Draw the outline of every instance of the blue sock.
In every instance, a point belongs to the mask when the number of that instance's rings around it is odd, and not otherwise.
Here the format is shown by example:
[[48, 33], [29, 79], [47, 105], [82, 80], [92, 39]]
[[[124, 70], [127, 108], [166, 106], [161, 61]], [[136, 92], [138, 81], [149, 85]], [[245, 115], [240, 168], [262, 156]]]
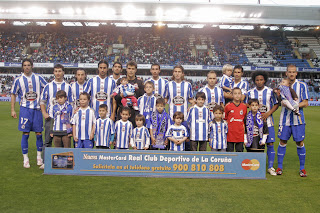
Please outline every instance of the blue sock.
[[43, 143], [42, 135], [36, 135], [36, 141], [37, 151], [42, 151]]
[[301, 148], [301, 146], [297, 146], [297, 153], [299, 158], [300, 164], [300, 170], [304, 169], [305, 163], [306, 150], [304, 144]]
[[29, 135], [22, 134], [21, 145], [22, 152], [23, 154], [27, 154], [28, 152], [28, 141]]
[[278, 155], [277, 153], [278, 159], [278, 168], [282, 169], [283, 167], [283, 162], [286, 151], [286, 145], [283, 145], [283, 147], [280, 143], [279, 145], [278, 148]]
[[272, 168], [274, 163], [275, 156], [274, 145], [267, 145], [267, 149], [268, 163], [268, 168]]

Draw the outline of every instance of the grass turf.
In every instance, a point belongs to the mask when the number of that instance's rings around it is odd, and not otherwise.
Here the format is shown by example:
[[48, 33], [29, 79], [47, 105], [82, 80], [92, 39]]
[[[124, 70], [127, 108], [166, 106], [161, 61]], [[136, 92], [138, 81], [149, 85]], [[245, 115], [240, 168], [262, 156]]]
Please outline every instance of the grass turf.
[[[271, 176], [267, 173], [267, 180], [235, 180], [213, 179], [186, 179], [127, 177], [54, 176], [42, 175], [43, 171], [36, 166], [36, 157], [35, 136], [32, 132], [29, 141], [29, 153], [31, 168], [26, 170], [22, 166], [22, 159], [20, 144], [21, 134], [17, 129], [17, 119], [10, 118], [10, 103], [0, 102], [0, 129], [1, 139], [0, 160], [1, 164], [0, 183], [0, 212], [65, 212], [69, 211], [76, 212], [259, 212], [276, 212], [280, 211], [293, 212], [320, 212], [319, 196], [320, 182], [319, 157], [320, 149], [318, 145], [319, 132], [320, 107], [308, 107], [305, 112], [307, 122], [305, 143], [307, 151], [306, 162], [307, 178], [300, 178], [299, 173], [299, 163], [295, 144], [291, 139], [288, 143], [287, 150], [284, 162], [284, 174], [280, 176]], [[275, 113], [275, 122], [278, 123], [280, 110]], [[278, 141], [275, 145], [275, 151], [278, 145]]]

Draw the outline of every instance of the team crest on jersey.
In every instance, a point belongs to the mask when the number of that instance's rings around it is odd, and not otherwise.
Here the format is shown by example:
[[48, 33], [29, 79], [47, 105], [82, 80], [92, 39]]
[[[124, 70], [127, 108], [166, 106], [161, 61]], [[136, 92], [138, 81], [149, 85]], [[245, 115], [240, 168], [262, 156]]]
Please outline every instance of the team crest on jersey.
[[25, 96], [26, 100], [29, 101], [35, 101], [37, 98], [38, 97], [37, 93], [33, 91], [30, 91], [26, 93]]
[[230, 113], [234, 113], [234, 110], [230, 110]]
[[103, 130], [104, 128], [104, 124], [101, 124], [100, 129]]
[[180, 106], [184, 104], [185, 102], [184, 98], [181, 96], [177, 96], [173, 98], [173, 104], [177, 106]]
[[126, 130], [126, 128], [124, 127], [122, 127], [122, 132], [125, 132]]
[[97, 92], [95, 96], [98, 101], [106, 101], [108, 96], [107, 93], [100, 91], [101, 92]]
[[240, 110], [240, 115], [243, 115], [243, 110]]
[[155, 99], [162, 98], [162, 97], [160, 94], [156, 93], [153, 95], [157, 98]]

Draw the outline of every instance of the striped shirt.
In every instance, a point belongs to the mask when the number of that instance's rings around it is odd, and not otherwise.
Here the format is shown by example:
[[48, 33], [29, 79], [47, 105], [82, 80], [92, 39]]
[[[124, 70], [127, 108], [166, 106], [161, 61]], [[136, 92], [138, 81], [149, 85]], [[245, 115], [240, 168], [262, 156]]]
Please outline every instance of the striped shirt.
[[[271, 88], [265, 86], [262, 90], [258, 90], [256, 87], [248, 91], [248, 100], [253, 99], [258, 99], [259, 101], [260, 106], [259, 107], [259, 111], [263, 114], [271, 110], [274, 105], [279, 103], [278, 102], [276, 96]], [[274, 126], [274, 122], [273, 115], [270, 115], [267, 119], [267, 123], [268, 127]]]
[[77, 82], [75, 82], [71, 83], [72, 95], [74, 102], [74, 108], [80, 107], [79, 98], [80, 94], [83, 93], [85, 88], [87, 84], [86, 80], [82, 85]]
[[221, 103], [225, 104], [225, 102], [222, 88], [218, 86], [216, 86], [212, 89], [211, 90], [207, 84], [206, 86], [200, 89], [199, 92], [204, 92], [206, 96], [205, 105], [212, 111], [213, 108], [215, 104], [219, 104], [220, 105]]
[[237, 87], [241, 89], [242, 93], [242, 94], [247, 95], [247, 93], [249, 90], [249, 85], [247, 81], [246, 80], [242, 80], [238, 83], [232, 82], [232, 88], [236, 88]]
[[96, 119], [94, 110], [89, 107], [88, 107], [84, 109], [80, 108], [74, 115], [71, 123], [76, 126], [76, 135], [74, 136], [78, 137], [78, 140], [89, 140], [92, 129], [96, 123]]
[[114, 80], [108, 77], [102, 79], [98, 76], [91, 78], [88, 82], [84, 90], [86, 92], [90, 94], [91, 96], [91, 106], [95, 111], [97, 119], [99, 116], [98, 112], [100, 104], [106, 104], [108, 107], [107, 114], [108, 112], [107, 117], [110, 117], [112, 113], [112, 100], [111, 95], [116, 87], [116, 84]]
[[130, 143], [132, 147], [136, 147], [139, 150], [146, 148], [149, 148], [150, 142], [150, 134], [148, 129], [144, 126], [140, 127], [137, 127], [133, 129], [133, 134], [132, 132]]
[[221, 88], [226, 87], [231, 88], [232, 84], [232, 79], [231, 75], [230, 77], [224, 74], [223, 75], [222, 77], [221, 77], [219, 85]]
[[66, 101], [63, 105], [57, 104], [53, 106], [54, 123], [53, 127], [53, 131], [66, 131], [71, 128], [70, 122], [72, 117], [73, 111], [73, 109], [71, 105], [67, 102]]
[[23, 74], [22, 74], [15, 79], [12, 86], [11, 90], [11, 94], [19, 95], [18, 96], [20, 106], [25, 107], [31, 109], [40, 109], [40, 99], [43, 89], [47, 83], [45, 79], [41, 76], [37, 74], [32, 73], [29, 77]]
[[129, 148], [129, 143], [133, 129], [133, 125], [132, 124], [129, 120], [125, 122], [121, 120], [117, 120], [115, 124], [116, 144], [117, 149], [118, 148], [127, 149]]
[[57, 91], [62, 90], [64, 90], [66, 93], [68, 98], [68, 102], [71, 103], [73, 102], [71, 86], [66, 82], [64, 81], [60, 82], [56, 82], [54, 79], [53, 81], [47, 84], [44, 89], [42, 93], [41, 99], [41, 103], [45, 104], [46, 102], [47, 112], [52, 119], [53, 117], [53, 107], [56, 103], [57, 105], [56, 99], [56, 95]]
[[[285, 107], [282, 107], [279, 123], [280, 126], [289, 126], [296, 125], [305, 124], [305, 119], [303, 111], [303, 108], [299, 108], [299, 113], [300, 111], [301, 116], [296, 115], [295, 113]], [[304, 100], [308, 100], [309, 98], [308, 89], [308, 85], [307, 87], [306, 83], [296, 80], [292, 85], [291, 87], [296, 93], [298, 97], [298, 103], [300, 103]]]
[[178, 111], [183, 113], [185, 118], [187, 117], [188, 101], [193, 96], [191, 84], [189, 82], [183, 81], [179, 83], [177, 83], [174, 81], [170, 81], [170, 82], [166, 84], [165, 91], [165, 98], [168, 98], [169, 104], [169, 114], [172, 120], [173, 118], [173, 114]]
[[[166, 138], [171, 137], [175, 139], [182, 139], [189, 136], [186, 127], [182, 125], [178, 126], [174, 125], [170, 125], [166, 133]], [[173, 151], [184, 151], [185, 149], [185, 142], [179, 145], [176, 145], [174, 142], [170, 141], [170, 150]]]
[[227, 147], [227, 138], [228, 126], [227, 122], [224, 121], [220, 122], [216, 122], [215, 120], [210, 123], [210, 134], [209, 145], [214, 149], [226, 149]]
[[168, 82], [168, 80], [162, 78], [160, 76], [158, 80], [155, 80], [152, 78], [147, 79], [146, 82], [149, 81], [153, 82], [154, 86], [154, 93], [155, 97], [159, 98], [160, 97], [164, 98], [165, 96], [165, 87]]
[[190, 129], [190, 140], [197, 141], [206, 141], [208, 140], [209, 128], [209, 124], [211, 121], [211, 117], [210, 112], [208, 108], [204, 106], [203, 107], [199, 107], [195, 104], [190, 110], [188, 114], [187, 121], [189, 125]]
[[144, 96], [139, 97], [138, 101], [139, 113], [145, 116], [146, 119], [148, 119], [150, 118], [150, 114], [156, 110], [156, 97], [153, 95], [149, 96], [146, 94], [142, 95]]
[[100, 117], [96, 122], [95, 134], [96, 136], [96, 146], [104, 146], [109, 147], [110, 145], [110, 139], [111, 135], [113, 135], [115, 131], [114, 129], [114, 125], [113, 121], [109, 118], [101, 119]]

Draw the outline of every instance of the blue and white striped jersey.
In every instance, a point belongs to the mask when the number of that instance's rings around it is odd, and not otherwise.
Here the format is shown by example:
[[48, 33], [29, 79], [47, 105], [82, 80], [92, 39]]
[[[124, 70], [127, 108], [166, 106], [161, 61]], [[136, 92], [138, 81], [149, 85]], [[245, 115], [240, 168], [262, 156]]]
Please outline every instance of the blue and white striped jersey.
[[125, 122], [121, 120], [117, 120], [115, 124], [115, 134], [116, 146], [117, 148], [128, 149], [131, 136], [133, 130], [133, 126], [131, 122], [129, 120]]
[[72, 106], [67, 102], [66, 101], [63, 105], [57, 104], [53, 106], [53, 115], [54, 120], [53, 131], [68, 131], [66, 130], [71, 128], [71, 127], [70, 123], [72, 118], [73, 110]]
[[71, 83], [72, 95], [74, 102], [74, 108], [80, 107], [79, 98], [80, 94], [83, 93], [85, 88], [87, 84], [86, 80], [82, 85], [77, 82], [75, 82]]
[[52, 110], [54, 105], [57, 104], [56, 99], [56, 95], [57, 91], [62, 90], [63, 90], [66, 92], [68, 100], [69, 103], [73, 103], [72, 92], [71, 87], [68, 83], [64, 81], [60, 82], [56, 82], [54, 79], [53, 81], [49, 83], [45, 86], [41, 96], [41, 104], [46, 104], [47, 112], [52, 119], [53, 117], [53, 112]]
[[160, 77], [159, 78], [158, 80], [155, 80], [152, 78], [147, 79], [146, 82], [149, 81], [153, 82], [155, 90], [154, 88], [154, 94], [156, 98], [160, 97], [164, 98], [165, 96], [165, 87], [168, 82], [169, 81]]
[[232, 84], [232, 79], [231, 75], [230, 77], [224, 74], [223, 75], [220, 80], [219, 83], [219, 85], [222, 89], [225, 85], [225, 87], [231, 88]]
[[18, 96], [20, 106], [25, 107], [31, 109], [40, 109], [40, 100], [43, 89], [47, 83], [45, 79], [41, 76], [37, 74], [32, 73], [29, 77], [22, 74], [15, 79], [12, 86], [11, 90], [11, 94], [14, 94]]
[[96, 146], [104, 146], [109, 147], [110, 145], [110, 138], [115, 132], [114, 125], [113, 121], [109, 118], [105, 118], [105, 119], [98, 118], [96, 122], [95, 134], [96, 136]]
[[209, 145], [214, 149], [226, 149], [227, 147], [227, 141], [228, 125], [226, 121], [216, 122], [214, 119], [210, 124], [210, 128]]
[[76, 135], [74, 136], [78, 137], [78, 140], [89, 140], [92, 129], [96, 123], [96, 119], [94, 110], [89, 107], [85, 108], [86, 109], [79, 108], [78, 112], [75, 113], [72, 119], [72, 124], [75, 125], [76, 129]]
[[188, 101], [193, 96], [192, 87], [190, 83], [185, 81], [179, 82], [181, 83], [176, 83], [175, 81], [171, 81], [166, 84], [165, 91], [165, 98], [168, 98], [169, 106], [169, 114], [172, 120], [173, 118], [173, 114], [178, 111], [183, 113], [185, 118], [187, 117]]
[[[167, 130], [166, 135], [167, 139], [169, 137], [173, 137], [175, 139], [182, 139], [189, 136], [186, 127], [182, 125], [178, 126], [174, 125], [170, 125], [168, 129]], [[170, 150], [173, 151], [184, 151], [185, 149], [185, 142], [179, 145], [176, 145], [174, 142], [170, 141]]]
[[[263, 114], [271, 110], [272, 107], [276, 104], [278, 104], [278, 102], [275, 94], [271, 88], [265, 86], [262, 90], [258, 90], [256, 87], [248, 91], [248, 100], [253, 99], [258, 99], [259, 101], [259, 111]], [[268, 127], [274, 126], [274, 122], [273, 115], [270, 115], [267, 119], [267, 123]]]
[[211, 114], [208, 108], [204, 106], [203, 107], [199, 107], [195, 104], [189, 111], [187, 119], [188, 124], [190, 128], [190, 140], [197, 141], [206, 141], [208, 140], [209, 130], [209, 123], [211, 122], [212, 118], [211, 119]]
[[112, 102], [113, 98], [111, 98], [111, 96], [113, 92], [116, 87], [116, 84], [114, 80], [108, 77], [102, 79], [98, 76], [91, 78], [88, 82], [84, 90], [86, 92], [90, 94], [91, 96], [91, 106], [95, 111], [97, 119], [99, 116], [98, 112], [100, 104], [106, 104], [108, 107], [107, 117], [110, 117], [112, 113], [113, 108], [112, 107]]
[[156, 97], [153, 95], [149, 96], [146, 94], [144, 94], [144, 95], [138, 98], [138, 101], [139, 113], [145, 116], [146, 120], [150, 118], [150, 114], [156, 110]]
[[232, 82], [232, 88], [236, 88], [237, 87], [241, 89], [242, 93], [242, 94], [247, 95], [247, 94], [249, 90], [249, 84], [246, 80], [242, 80], [238, 83]]
[[[305, 124], [305, 119], [303, 111], [303, 108], [299, 108], [299, 113], [300, 111], [301, 116], [299, 116], [294, 113], [290, 110], [285, 107], [282, 107], [279, 123], [280, 126], [289, 126], [296, 125]], [[292, 85], [291, 87], [296, 93], [298, 97], [298, 103], [302, 102], [304, 100], [308, 100], [309, 98], [308, 89], [308, 85], [307, 87], [306, 83], [296, 80]]]
[[131, 134], [131, 138], [130, 143], [132, 147], [136, 147], [139, 150], [141, 150], [145, 148], [149, 148], [150, 142], [150, 134], [148, 129], [144, 126], [140, 127], [137, 127], [133, 129], [133, 133]]
[[201, 88], [198, 92], [204, 92], [206, 96], [205, 105], [212, 111], [213, 108], [215, 104], [219, 104], [220, 105], [221, 103], [225, 104], [225, 102], [222, 88], [218, 86], [216, 86], [212, 89], [211, 90], [207, 84], [206, 86]]

